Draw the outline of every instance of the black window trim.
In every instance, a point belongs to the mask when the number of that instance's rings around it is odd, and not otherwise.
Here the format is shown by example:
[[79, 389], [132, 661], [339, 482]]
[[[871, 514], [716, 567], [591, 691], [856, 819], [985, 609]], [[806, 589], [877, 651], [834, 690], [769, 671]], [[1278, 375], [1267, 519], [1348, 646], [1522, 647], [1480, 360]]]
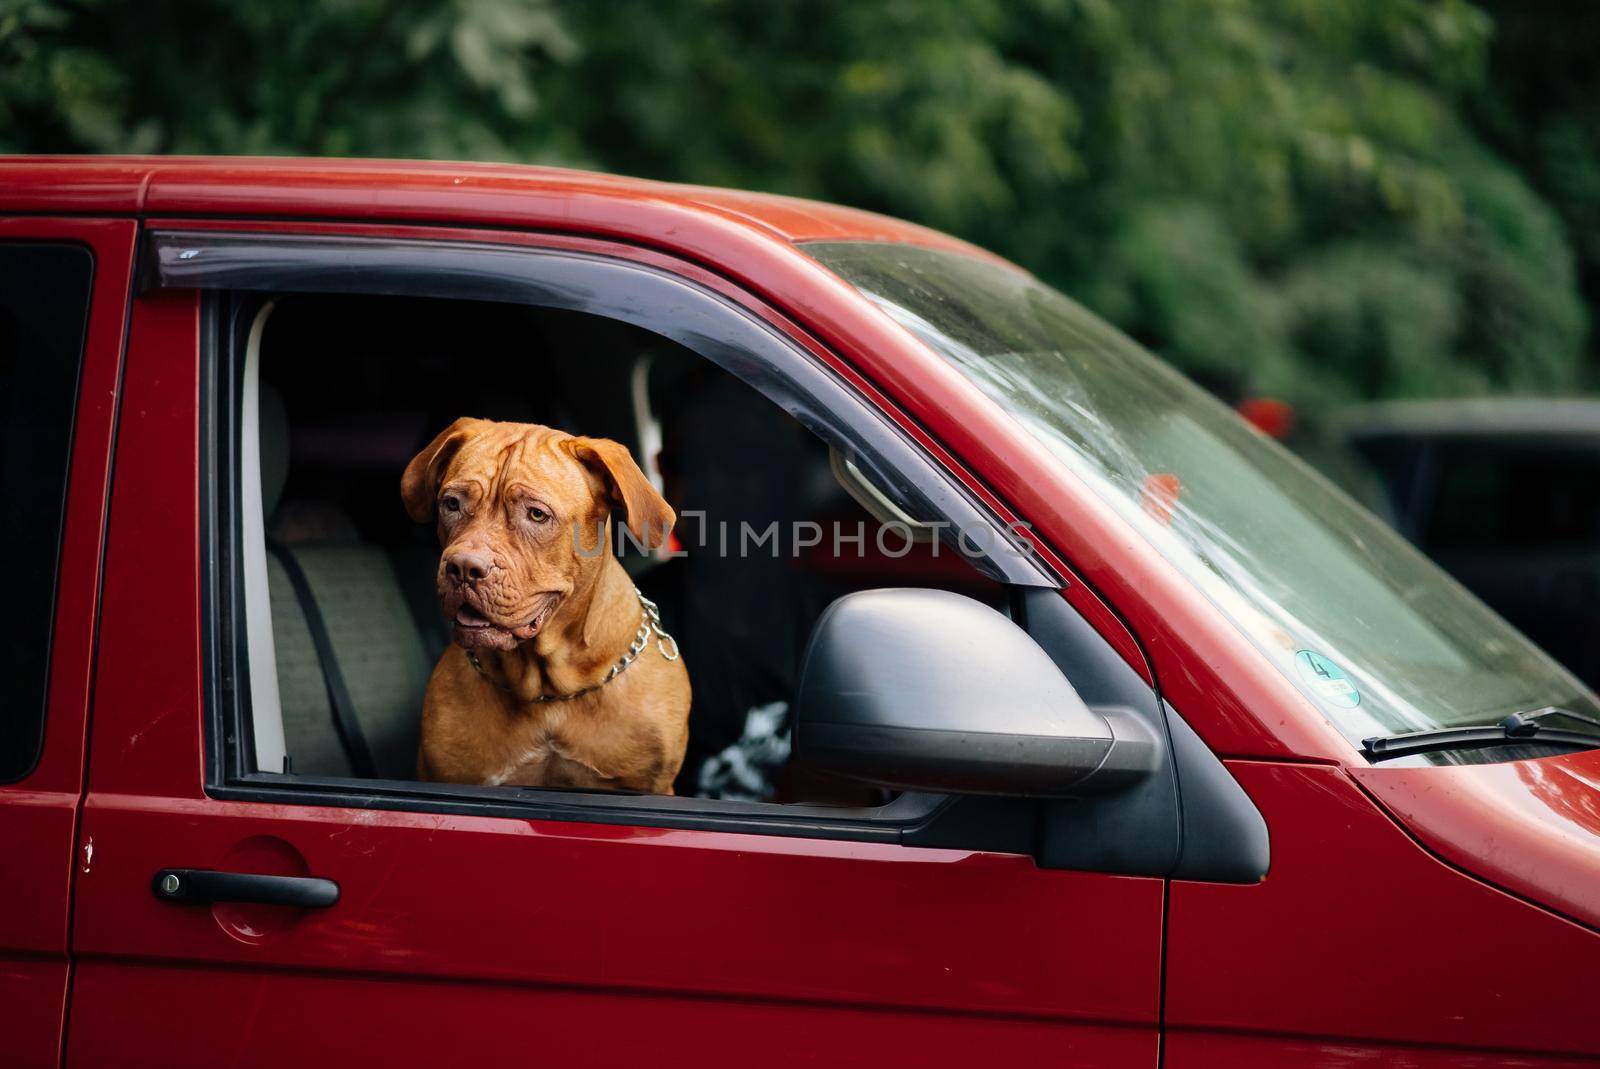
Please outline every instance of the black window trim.
[[[770, 398], [824, 440], [847, 449], [862, 467], [930, 513], [1007, 538], [1004, 524], [865, 398], [786, 336], [728, 298], [671, 272], [627, 260], [554, 248], [446, 240], [158, 231], [146, 235], [144, 286], [203, 290], [200, 417], [207, 794], [218, 799], [724, 831], [782, 836], [1032, 852], [1031, 802], [1019, 799], [963, 797], [907, 792], [885, 806], [855, 809], [632, 794], [317, 777], [254, 771], [244, 644], [236, 498], [238, 368], [244, 334], [265, 300], [289, 293], [344, 293], [491, 300], [577, 310], [634, 323], [680, 342]], [[1019, 596], [1025, 588], [1057, 589], [1064, 584], [1038, 560], [1010, 542], [1011, 552], [990, 554], [988, 572]], [[890, 473], [913, 473], [910, 484], [884, 479]]]
[[53, 693], [53, 670], [63, 547], [66, 541], [68, 512], [72, 483], [72, 469], [76, 448], [84, 369], [88, 353], [89, 326], [93, 316], [100, 267], [95, 249], [85, 241], [70, 237], [18, 234], [4, 239], [5, 246], [40, 246], [67, 247], [81, 251], [88, 259], [83, 316], [79, 326], [76, 350], [77, 356], [70, 393], [72, 403], [66, 429], [66, 462], [60, 487], [57, 535], [53, 549], [49, 610], [40, 668], [44, 677], [30, 759], [10, 772], [0, 775], [0, 786], [20, 784], [32, 777], [44, 755], [50, 728], [50, 716]]

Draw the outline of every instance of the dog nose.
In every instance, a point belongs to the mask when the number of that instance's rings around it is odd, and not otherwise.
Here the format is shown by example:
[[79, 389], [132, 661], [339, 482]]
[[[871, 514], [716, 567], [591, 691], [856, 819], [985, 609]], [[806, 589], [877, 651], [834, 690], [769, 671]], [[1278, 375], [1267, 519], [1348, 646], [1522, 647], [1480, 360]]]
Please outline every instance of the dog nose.
[[447, 576], [459, 582], [471, 582], [484, 579], [488, 574], [491, 567], [491, 560], [487, 555], [469, 550], [456, 550], [448, 554], [445, 559], [445, 568]]

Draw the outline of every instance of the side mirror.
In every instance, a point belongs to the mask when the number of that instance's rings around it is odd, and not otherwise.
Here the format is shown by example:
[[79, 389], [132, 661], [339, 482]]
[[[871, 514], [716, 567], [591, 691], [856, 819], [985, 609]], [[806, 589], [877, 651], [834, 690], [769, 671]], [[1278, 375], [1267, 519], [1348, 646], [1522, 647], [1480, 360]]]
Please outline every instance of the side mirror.
[[881, 589], [852, 593], [834, 602], [816, 623], [805, 657], [796, 700], [795, 756], [812, 767], [870, 783], [905, 789], [1037, 797], [1066, 797], [1102, 793], [1129, 786], [1150, 774], [1157, 766], [1157, 739], [1136, 717], [1113, 710], [1091, 711], [1044, 651], [1012, 620], [975, 600], [943, 590]]

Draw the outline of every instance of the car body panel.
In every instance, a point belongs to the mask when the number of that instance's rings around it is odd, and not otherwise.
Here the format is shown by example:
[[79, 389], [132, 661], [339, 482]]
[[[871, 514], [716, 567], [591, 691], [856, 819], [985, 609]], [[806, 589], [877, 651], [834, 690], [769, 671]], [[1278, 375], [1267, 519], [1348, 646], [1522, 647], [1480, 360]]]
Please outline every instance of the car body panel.
[[1600, 929], [1600, 749], [1549, 757], [1496, 763], [1406, 768], [1375, 767], [1353, 770], [1357, 781], [1438, 856], [1510, 891], [1546, 905], [1589, 926]]
[[1374, 1065], [1394, 1069], [1579, 1069], [1594, 1066], [1591, 1058], [1470, 1050], [1457, 1048], [1361, 1043], [1329, 1038], [1300, 1038], [1218, 1033], [1197, 1033], [1174, 1029], [1164, 1037], [1164, 1058], [1168, 1065], [1225, 1066], [1229, 1069], [1281, 1069], [1285, 1066], [1315, 1066], [1319, 1069], [1371, 1069]]
[[386, 1042], [404, 1043], [404, 1060], [386, 1063], [473, 1069], [489, 1064], [533, 1064], [606, 1069], [636, 1061], [658, 1066], [706, 1066], [750, 1061], [765, 1066], [945, 1066], [1049, 1064], [1062, 1069], [1157, 1065], [1153, 1037], [1114, 1027], [1093, 1028], [1025, 1017], [987, 1018], [754, 1000], [720, 1001], [638, 992], [527, 991], [505, 984], [461, 982], [445, 985], [310, 973], [296, 975], [294, 984], [260, 985], [250, 973], [192, 973], [174, 997], [183, 999], [187, 1027], [174, 1036], [168, 1014], [150, 1012], [165, 1000], [157, 990], [131, 1000], [102, 997], [112, 991], [138, 990], [156, 978], [137, 966], [105, 966], [79, 978], [76, 989], [106, 1005], [102, 1030], [75, 1043], [71, 1065], [161, 1069], [190, 1064], [225, 1065], [233, 1069], [275, 1069], [313, 1065], [298, 1023], [337, 1003], [345, 1027], [326, 1037], [332, 1065], [373, 1065]]
[[[533, 1018], [553, 993], [602, 1005], [610, 994], [810, 1006], [819, 1036], [831, 1030], [828, 1009], [895, 1010], [920, 1016], [1048, 1020], [1121, 1037], [1101, 1050], [1101, 1065], [1142, 1049], [1153, 1053], [1159, 988], [1161, 881], [1041, 870], [1026, 856], [668, 829], [374, 810], [92, 795], [84, 823], [101, 842], [119, 844], [79, 884], [72, 1050], [103, 1028], [114, 1003], [147, 999], [146, 1014], [166, 1018], [160, 1050], [182, 1043], [191, 1018], [164, 1010], [200, 984], [248, 985], [274, 1002], [304, 974], [397, 981], [383, 998], [396, 1019], [427, 1018], [437, 991], [462, 981], [508, 985]], [[319, 876], [339, 883], [342, 902], [327, 910], [167, 904], [150, 892], [151, 875], [168, 866]], [[348, 1006], [341, 1001], [300, 1011], [296, 1025], [319, 1040], [345, 1029]], [[368, 1039], [373, 1062], [415, 1064], [411, 1035], [401, 1031]], [[608, 1038], [617, 1062], [648, 1057], [654, 1038], [623, 1032]], [[477, 1052], [498, 1059], [525, 1048], [525, 1034], [476, 1037]], [[138, 984], [120, 987], [96, 977], [137, 966]]]
[[94, 278], [79, 381], [79, 396], [68, 476], [65, 522], [60, 547], [47, 696], [47, 723], [39, 759], [31, 772], [14, 784], [0, 785], [0, 829], [12, 891], [0, 912], [0, 1033], [14, 1043], [8, 1065], [56, 1065], [67, 989], [71, 884], [74, 867], [84, 860], [75, 848], [77, 814], [83, 790], [84, 761], [112, 428], [115, 414], [136, 227], [130, 220], [53, 218], [0, 219], [0, 241], [61, 241], [87, 245], [95, 256]]
[[1260, 885], [1240, 886], [1173, 881], [1170, 889], [1165, 1021], [1175, 1040], [1165, 1064], [1176, 1068], [1175, 1051], [1207, 1052], [1215, 1048], [1176, 1037], [1268, 1032], [1278, 1034], [1276, 1055], [1255, 1058], [1256, 1064], [1291, 1064], [1298, 1044], [1332, 1038], [1381, 1051], [1372, 1058], [1386, 1063], [1415, 1045], [1486, 1051], [1592, 1054], [1600, 1051], [1600, 1016], [1593, 1013], [1594, 967], [1600, 956], [1600, 934], [1464, 874], [1430, 854], [1387, 817], [1343, 770], [1302, 764], [1232, 761], [1227, 766], [1264, 815], [1272, 832], [1272, 870]]
[[878, 214], [793, 197], [662, 182], [560, 168], [502, 164], [346, 159], [305, 160], [275, 157], [66, 157], [17, 157], [0, 163], [0, 211], [90, 210], [146, 215], [255, 216], [432, 222], [524, 227], [566, 220], [552, 229], [639, 240], [670, 236], [674, 224], [698, 223], [675, 240], [689, 241], [713, 219], [790, 243], [817, 240], [881, 240], [948, 248], [988, 258], [993, 254], [940, 232]]

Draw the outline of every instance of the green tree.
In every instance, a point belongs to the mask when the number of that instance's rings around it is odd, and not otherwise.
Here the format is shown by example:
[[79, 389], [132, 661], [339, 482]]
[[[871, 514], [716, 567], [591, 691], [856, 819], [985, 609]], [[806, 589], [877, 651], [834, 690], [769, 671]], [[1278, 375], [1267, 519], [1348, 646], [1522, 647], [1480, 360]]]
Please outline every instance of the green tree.
[[1489, 74], [1471, 103], [1475, 127], [1483, 131], [1488, 142], [1517, 166], [1566, 223], [1575, 251], [1581, 288], [1589, 307], [1600, 301], [1600, 66], [1595, 63], [1595, 43], [1600, 40], [1600, 7], [1550, 0], [1487, 0], [1486, 7], [1495, 27]]
[[[1360, 397], [1491, 391], [1566, 392], [1583, 384], [1586, 321], [1568, 225], [1548, 203], [1555, 182], [1540, 172], [1532, 183], [1506, 157], [1509, 141], [1482, 135], [1500, 87], [1489, 77], [1493, 22], [1466, 0], [898, 0], [875, 2], [441, 0], [102, 2], [0, 0], [0, 146], [8, 150], [313, 153], [501, 159], [567, 163], [662, 178], [772, 190], [879, 209], [952, 231], [1009, 256], [1093, 306], [1196, 376], [1227, 389], [1278, 392], [1309, 408]], [[1592, 147], [1568, 137], [1562, 150], [1593, 169]], [[1587, 170], [1562, 171], [1585, 189]]]

